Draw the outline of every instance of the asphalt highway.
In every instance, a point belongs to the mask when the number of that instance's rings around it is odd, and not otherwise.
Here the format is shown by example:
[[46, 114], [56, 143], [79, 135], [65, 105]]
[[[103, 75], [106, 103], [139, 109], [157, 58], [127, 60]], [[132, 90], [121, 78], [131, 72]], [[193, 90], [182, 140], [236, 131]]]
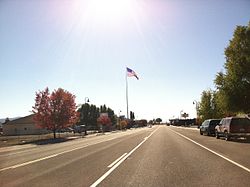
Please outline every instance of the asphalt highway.
[[198, 130], [190, 128], [182, 128], [163, 126], [155, 126], [152, 128], [142, 128], [113, 133], [108, 133], [98, 136], [93, 135], [88, 137], [62, 143], [46, 145], [26, 145], [0, 149], [0, 186], [47, 186], [82, 186], [105, 186], [109, 187], [128, 186], [172, 186], [235, 186], [239, 187], [243, 186], [247, 187], [250, 183], [250, 143], [243, 140], [231, 141], [227, 142], [222, 139], [216, 139], [215, 137], [201, 136]]

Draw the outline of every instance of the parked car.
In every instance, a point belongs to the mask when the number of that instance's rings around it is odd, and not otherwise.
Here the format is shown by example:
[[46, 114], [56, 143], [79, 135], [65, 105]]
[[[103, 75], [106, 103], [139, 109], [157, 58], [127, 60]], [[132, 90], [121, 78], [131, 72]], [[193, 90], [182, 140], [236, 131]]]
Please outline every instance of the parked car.
[[71, 127], [67, 127], [65, 128], [56, 130], [56, 132], [61, 133], [69, 132], [73, 132], [73, 129]]
[[210, 135], [215, 135], [215, 129], [216, 125], [218, 125], [219, 124], [221, 120], [219, 119], [207, 119], [209, 120], [205, 120], [200, 127], [200, 133], [201, 135], [205, 134], [209, 136]]
[[250, 136], [250, 119], [246, 117], [226, 117], [228, 118], [223, 118], [219, 124], [215, 127], [215, 131], [216, 137], [217, 139], [221, 137], [221, 136], [225, 137], [226, 142], [227, 141], [229, 140], [233, 137], [244, 137], [249, 138]]
[[73, 128], [73, 132], [76, 133], [82, 134], [80, 133], [84, 132], [86, 136], [87, 134], [87, 129], [85, 125], [75, 125]]

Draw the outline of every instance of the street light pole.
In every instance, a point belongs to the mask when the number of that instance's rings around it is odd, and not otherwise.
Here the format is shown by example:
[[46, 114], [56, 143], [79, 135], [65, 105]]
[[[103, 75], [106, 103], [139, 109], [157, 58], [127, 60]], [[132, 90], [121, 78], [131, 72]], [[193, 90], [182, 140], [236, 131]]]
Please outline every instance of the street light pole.
[[180, 118], [181, 120], [181, 115], [183, 111], [182, 109], [180, 112]]
[[[86, 122], [84, 132], [85, 130], [85, 135], [87, 135], [87, 123], [88, 119], [87, 121], [88, 115], [88, 113], [86, 117]], [[85, 105], [86, 105], [87, 102], [90, 102], [88, 97], [85, 97]], [[85, 107], [86, 107], [87, 106], [85, 106]]]
[[195, 103], [196, 113], [196, 118], [198, 118], [198, 103], [195, 99], [193, 102], [194, 105]]
[[199, 119], [198, 112], [198, 103], [195, 99], [193, 102], [194, 105], [195, 103], [196, 113], [196, 122], [198, 125], [199, 127], [199, 121], [198, 117]]
[[120, 122], [120, 112], [121, 112], [123, 111], [119, 110], [118, 115], [118, 126], [121, 131]]
[[85, 97], [85, 104], [88, 102], [90, 102], [88, 97]]

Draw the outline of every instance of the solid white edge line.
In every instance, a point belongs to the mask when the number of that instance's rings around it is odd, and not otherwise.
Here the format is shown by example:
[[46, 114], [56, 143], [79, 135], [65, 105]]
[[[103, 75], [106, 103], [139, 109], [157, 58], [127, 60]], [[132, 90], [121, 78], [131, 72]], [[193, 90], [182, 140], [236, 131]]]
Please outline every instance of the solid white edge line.
[[53, 154], [55, 155], [52, 155], [42, 158], [27, 162], [21, 164], [15, 165], [11, 167], [13, 169], [23, 166], [33, 163], [44, 160], [58, 156], [58, 154]]
[[235, 165], [241, 168], [250, 173], [250, 169], [230, 159], [210, 149], [191, 139], [187, 137], [186, 136], [179, 133], [171, 129], [170, 129], [171, 131], [186, 139], [199, 146], [216, 155], [222, 158]]
[[159, 127], [156, 129], [151, 133], [150, 134], [148, 137], [148, 138], [145, 139], [132, 150], [117, 163], [104, 174], [91, 185], [90, 187], [95, 187], [99, 184], [109, 175], [123, 162], [135, 151], [146, 141], [159, 129]]
[[112, 166], [114, 165], [126, 155], [128, 153], [125, 153], [121, 156], [108, 166], [108, 168], [114, 167]]
[[2, 168], [1, 167], [0, 172], [10, 169], [14, 169], [20, 167], [30, 164], [38, 162], [44, 160], [58, 156], [66, 153], [74, 151], [80, 149], [93, 145], [94, 145], [108, 141], [115, 139], [117, 138], [109, 138], [109, 139], [102, 141], [98, 141], [94, 143], [90, 144], [87, 144], [83, 146], [74, 148], [69, 150], [68, 150], [58, 153], [52, 155], [37, 159], [30, 161], [25, 162], [20, 164], [13, 165], [8, 167]]
[[103, 141], [99, 141], [92, 144], [87, 144], [83, 146], [79, 147], [78, 147], [68, 150], [58, 153], [51, 155], [41, 158], [30, 161], [25, 162], [20, 164], [18, 164], [11, 166], [0, 169], [0, 172], [5, 170], [12, 169], [13, 169], [24, 166], [34, 163], [44, 160], [52, 158], [60, 155], [74, 151], [80, 149], [93, 145], [104, 142], [109, 141], [111, 140], [110, 139]]
[[58, 156], [58, 154], [53, 154], [55, 155], [52, 155], [38, 159], [27, 162], [20, 164], [15, 165], [1, 169], [0, 170], [1, 171], [3, 171], [9, 169], [13, 169], [23, 166], [33, 163], [44, 160]]
[[0, 169], [0, 172], [5, 170], [12, 169], [13, 169], [24, 166], [34, 163], [48, 159], [61, 155], [66, 153], [71, 152], [75, 150], [81, 149], [86, 147], [90, 145], [93, 145], [91, 144], [86, 144], [86, 145], [79, 147], [75, 148], [65, 151], [51, 155], [41, 158], [26, 162], [19, 164], [18, 164], [4, 168]]

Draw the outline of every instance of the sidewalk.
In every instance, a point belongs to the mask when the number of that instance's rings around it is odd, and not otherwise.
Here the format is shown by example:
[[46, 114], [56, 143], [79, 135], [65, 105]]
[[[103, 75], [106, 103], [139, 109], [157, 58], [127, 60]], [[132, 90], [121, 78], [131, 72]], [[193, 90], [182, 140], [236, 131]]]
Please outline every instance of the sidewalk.
[[82, 134], [76, 133], [68, 133], [70, 132], [62, 133], [57, 133], [56, 135], [56, 139], [53, 138], [53, 133], [40, 135], [30, 135], [10, 136], [0, 136], [0, 152], [4, 149], [13, 150], [37, 146], [40, 145], [50, 144], [63, 142], [70, 141], [77, 139], [85, 138], [89, 138], [97, 136], [106, 135], [119, 132], [120, 131], [115, 131], [102, 133], [98, 133], [90, 130], [86, 136], [83, 132]]
[[[0, 149], [3, 147], [7, 147], [12, 146], [10, 147], [17, 146], [27, 146], [27, 144], [39, 145], [40, 144], [46, 144], [46, 140], [48, 144], [49, 143], [53, 143], [54, 140], [55, 141], [67, 141], [84, 137], [91, 136], [95, 135], [96, 134], [92, 134], [84, 136], [85, 135], [81, 134], [76, 133], [76, 134], [71, 133], [67, 132], [69, 133], [56, 133], [56, 139], [53, 138], [53, 133], [40, 135], [29, 135], [11, 136], [0, 136]], [[55, 143], [57, 142], [54, 142]]]
[[199, 131], [199, 130], [198, 126], [189, 126], [191, 127], [187, 126], [189, 127], [181, 126], [175, 126], [171, 125], [171, 127], [179, 128], [191, 130]]
[[88, 134], [87, 135], [76, 133], [64, 132], [66, 133], [56, 133], [56, 139], [53, 138], [53, 133], [40, 135], [30, 135], [10, 136], [0, 136], [0, 153], [4, 151], [8, 151], [22, 149], [39, 146], [40, 145], [53, 144], [57, 143], [61, 143], [69, 141], [71, 141], [84, 138], [90, 138], [98, 136], [107, 135], [114, 133], [125, 132], [122, 130], [114, 130], [116, 131], [105, 132], [105, 133], [93, 131], [89, 131], [87, 132]]

